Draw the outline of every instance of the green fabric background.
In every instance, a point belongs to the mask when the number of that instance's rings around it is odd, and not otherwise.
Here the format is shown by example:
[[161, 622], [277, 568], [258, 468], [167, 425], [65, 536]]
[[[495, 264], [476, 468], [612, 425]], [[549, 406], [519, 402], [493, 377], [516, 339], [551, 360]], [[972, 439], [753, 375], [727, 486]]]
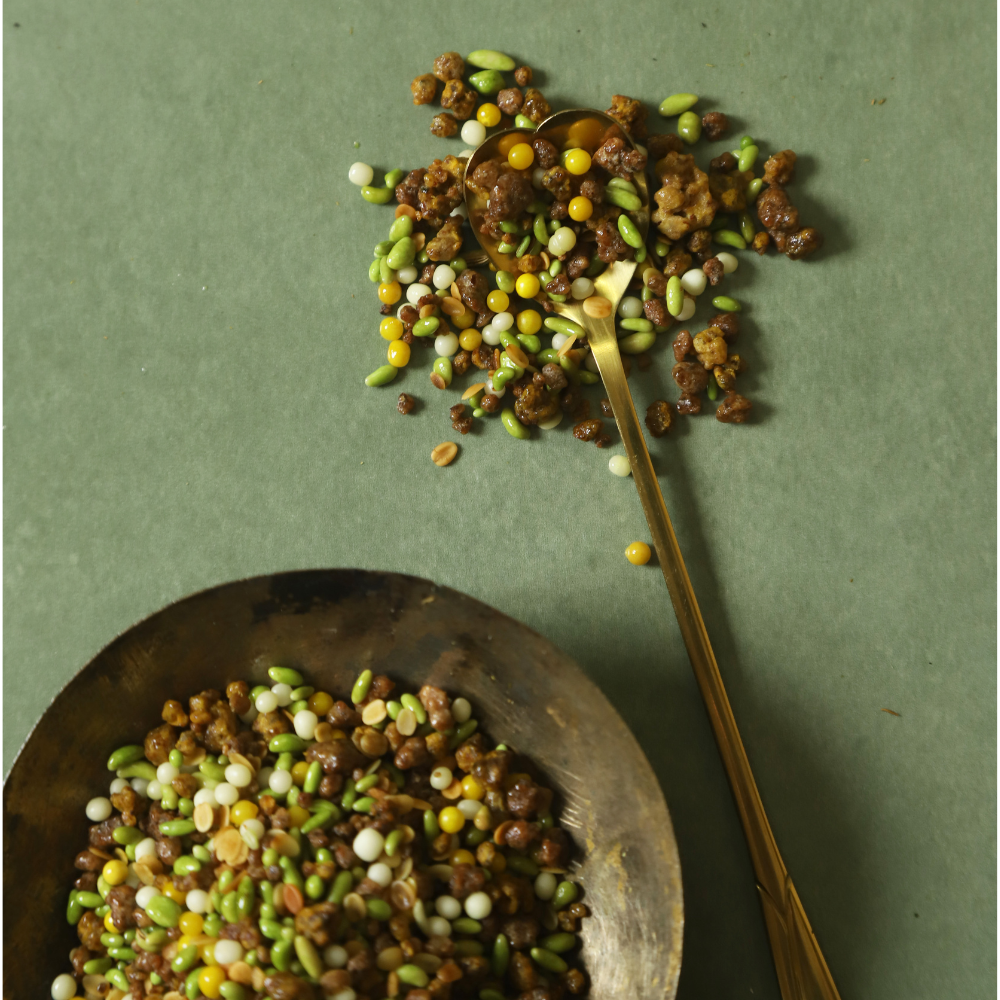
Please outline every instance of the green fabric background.
[[[607, 474], [608, 453], [571, 441], [567, 427], [525, 445], [492, 422], [461, 442], [461, 458], [444, 471], [429, 463], [431, 446], [454, 436], [424, 365], [387, 390], [366, 390], [360, 380], [383, 359], [367, 265], [391, 212], [365, 204], [345, 177], [352, 160], [411, 168], [463, 145], [429, 136], [430, 109], [410, 106], [408, 84], [442, 50], [497, 46], [530, 63], [553, 105], [606, 107], [616, 91], [656, 103], [670, 92], [693, 89], [772, 151], [790, 146], [802, 154], [793, 200], [827, 235], [826, 251], [806, 263], [744, 255], [729, 286], [747, 305], [743, 338], [755, 421], [729, 428], [704, 415], [650, 446], [773, 827], [844, 998], [980, 997], [995, 994], [995, 9], [991, 3], [813, 2], [464, 5], [65, 2], [10, 0], [5, 6], [5, 695], [4, 768], [57, 689], [117, 632], [181, 595], [236, 577], [299, 567], [358, 566], [415, 573], [468, 592], [537, 628], [581, 662], [632, 725], [662, 781], [676, 827], [684, 870], [687, 922], [681, 996], [776, 997], [777, 989], [741, 830], [658, 569], [628, 566], [622, 548], [647, 534], [632, 483]], [[651, 373], [631, 379], [639, 410], [660, 394], [674, 399], [666, 350]], [[420, 414], [403, 419], [392, 408], [401, 387], [426, 401]]]

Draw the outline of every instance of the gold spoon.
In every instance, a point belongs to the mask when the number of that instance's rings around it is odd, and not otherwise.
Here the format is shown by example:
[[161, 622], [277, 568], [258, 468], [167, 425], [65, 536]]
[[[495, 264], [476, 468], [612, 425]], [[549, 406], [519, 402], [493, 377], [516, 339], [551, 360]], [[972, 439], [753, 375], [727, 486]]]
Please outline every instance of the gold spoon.
[[[578, 302], [553, 303], [555, 312], [584, 327], [614, 413], [687, 651], [706, 707], [734, 795], [750, 851], [782, 996], [787, 1000], [840, 1000], [838, 991], [778, 849], [766, 815], [656, 477], [627, 384], [617, 342], [613, 316], [637, 266], [634, 261], [617, 261], [594, 280], [596, 294], [611, 303], [606, 317], [590, 317]], [[529, 143], [532, 134], [542, 134], [562, 151], [569, 143], [593, 153], [606, 129], [617, 123], [605, 114], [588, 108], [558, 112], [541, 123], [536, 133], [520, 132]], [[500, 269], [517, 273], [517, 261], [480, 237], [478, 224], [485, 211], [485, 199], [466, 187], [466, 203], [472, 228], [489, 259]], [[495, 134], [478, 147], [466, 166], [467, 174], [483, 161], [496, 157], [504, 138], [520, 131], [515, 129]], [[645, 238], [650, 220], [648, 190], [644, 171], [632, 179], [643, 205], [633, 216]]]

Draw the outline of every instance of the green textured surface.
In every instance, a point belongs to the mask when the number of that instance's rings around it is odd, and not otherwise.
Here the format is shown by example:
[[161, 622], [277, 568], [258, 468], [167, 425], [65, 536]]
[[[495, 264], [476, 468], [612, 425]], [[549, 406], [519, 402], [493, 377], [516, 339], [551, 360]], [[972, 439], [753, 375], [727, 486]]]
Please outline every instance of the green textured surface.
[[[625, 714], [660, 776], [675, 820], [684, 871], [687, 923], [681, 997], [777, 995], [743, 838], [658, 569], [629, 567], [621, 550], [646, 532], [632, 484], [607, 474], [607, 455], [557, 432], [525, 445], [491, 421], [444, 471], [429, 463], [431, 446], [451, 436], [444, 397], [427, 384], [426, 364], [389, 389], [366, 390], [360, 381], [384, 356], [366, 267], [391, 211], [366, 205], [345, 179], [350, 161], [411, 168], [463, 145], [428, 135], [429, 109], [410, 106], [408, 84], [443, 48], [503, 47], [534, 66], [554, 106], [606, 105], [620, 91], [652, 103], [679, 89], [700, 92], [773, 151], [790, 145], [803, 155], [793, 200], [828, 239], [826, 251], [807, 263], [747, 257], [730, 286], [749, 308], [740, 348], [753, 367], [743, 384], [756, 405], [753, 424], [729, 428], [704, 415], [651, 448], [776, 836], [844, 997], [983, 996], [995, 992], [995, 299], [995, 8], [985, 3], [703, 4], [552, 4], [530, 8], [530, 26], [495, 24], [495, 5], [467, 4], [459, 24], [398, 5], [9, 2], [5, 5], [5, 765], [57, 689], [118, 631], [191, 591], [244, 575], [309, 566], [360, 566], [416, 573], [469, 592], [537, 628], [581, 662]], [[631, 381], [640, 409], [659, 394], [674, 398], [665, 350], [652, 372]], [[401, 419], [392, 406], [400, 387], [426, 401], [420, 414]], [[611, 55], [597, 69], [580, 52]]]

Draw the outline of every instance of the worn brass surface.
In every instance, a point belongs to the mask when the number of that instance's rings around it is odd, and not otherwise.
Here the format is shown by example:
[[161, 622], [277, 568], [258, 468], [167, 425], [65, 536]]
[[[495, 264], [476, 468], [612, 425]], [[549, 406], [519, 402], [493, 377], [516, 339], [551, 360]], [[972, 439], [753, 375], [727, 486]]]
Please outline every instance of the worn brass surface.
[[117, 746], [138, 741], [159, 721], [163, 702], [243, 677], [256, 683], [266, 680], [266, 667], [277, 663], [297, 667], [319, 688], [346, 693], [360, 669], [386, 672], [412, 689], [427, 680], [470, 699], [486, 733], [528, 754], [556, 789], [558, 815], [576, 843], [580, 880], [594, 917], [584, 922], [582, 957], [596, 997], [674, 998], [679, 973], [683, 924], [681, 876], [672, 826], [659, 785], [636, 740], [598, 688], [559, 649], [523, 625], [462, 594], [415, 577], [348, 570], [315, 570], [255, 578], [220, 586], [171, 605], [122, 634], [81, 671], [56, 698], [25, 743], [4, 786], [5, 998], [47, 997], [52, 978], [68, 969], [67, 954], [78, 942], [64, 915], [75, 854], [87, 844], [86, 801], [105, 793], [112, 777], [104, 762]]
[[[611, 404], [680, 628], [734, 794], [750, 851], [780, 986], [784, 1000], [839, 1000], [838, 991], [777, 847], [741, 739], [690, 580], [663, 499], [629, 391], [617, 343], [614, 320], [618, 304], [635, 271], [636, 263], [617, 261], [595, 280], [596, 291], [615, 305], [611, 315], [601, 320], [587, 316], [578, 302], [553, 303], [556, 312], [577, 322], [585, 329]], [[562, 151], [571, 135], [589, 137], [578, 144], [593, 152], [592, 137], [600, 134], [615, 121], [600, 111], [579, 109], [555, 113], [537, 128]], [[644, 207], [633, 214], [645, 237], [651, 212], [645, 173], [632, 178]], [[477, 150], [469, 165], [494, 155], [496, 135]], [[485, 209], [466, 188], [470, 218]], [[494, 261], [510, 261], [482, 240], [485, 249]], [[483, 157], [479, 154], [491, 143], [495, 144]]]

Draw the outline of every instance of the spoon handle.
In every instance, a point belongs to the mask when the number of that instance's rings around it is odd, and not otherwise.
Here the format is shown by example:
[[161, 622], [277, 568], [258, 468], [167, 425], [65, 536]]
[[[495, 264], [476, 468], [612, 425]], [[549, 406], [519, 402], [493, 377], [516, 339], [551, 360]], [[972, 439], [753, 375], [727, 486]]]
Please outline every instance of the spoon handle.
[[687, 651], [705, 703], [742, 822], [756, 877], [783, 1000], [840, 1000], [838, 992], [797, 893], [778, 850], [747, 757], [688, 574], [664, 502], [628, 387], [617, 343], [613, 318], [586, 319], [589, 341], [617, 421], [632, 472]]

